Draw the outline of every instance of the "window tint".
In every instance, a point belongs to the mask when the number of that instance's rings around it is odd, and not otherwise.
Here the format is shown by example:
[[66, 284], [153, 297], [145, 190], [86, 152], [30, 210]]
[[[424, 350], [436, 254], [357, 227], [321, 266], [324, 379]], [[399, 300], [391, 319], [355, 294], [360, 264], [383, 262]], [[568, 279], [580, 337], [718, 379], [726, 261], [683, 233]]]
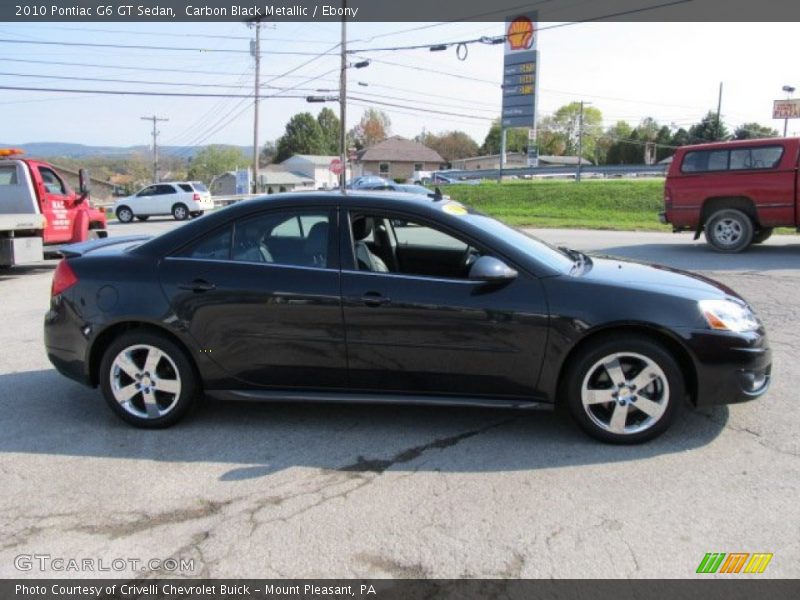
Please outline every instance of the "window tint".
[[17, 174], [17, 170], [15, 165], [0, 165], [0, 186], [14, 185], [18, 185]]
[[193, 189], [191, 185], [187, 184], [178, 184], [182, 191], [183, 190], [185, 192], [193, 192]]
[[264, 263], [289, 266], [328, 267], [329, 217], [328, 212], [306, 211], [281, 211], [268, 213], [237, 222], [235, 226], [232, 256], [233, 260], [248, 262]]
[[150, 186], [146, 188], [145, 188], [136, 194], [138, 196], [144, 197], [145, 196], [151, 196], [155, 194], [156, 190], [156, 186]]
[[155, 195], [162, 195], [173, 194], [177, 193], [175, 189], [172, 185], [160, 184], [154, 187], [156, 188]]
[[232, 228], [227, 226], [225, 229], [211, 234], [203, 238], [180, 253], [179, 256], [190, 258], [212, 260], [228, 260], [230, 255]]
[[746, 148], [731, 150], [730, 165], [730, 170], [757, 169], [766, 169], [775, 168], [778, 164], [783, 154], [783, 146], [764, 146], [766, 147]]
[[66, 195], [66, 187], [57, 175], [51, 169], [43, 167], [39, 167], [39, 171], [47, 191], [52, 194]]

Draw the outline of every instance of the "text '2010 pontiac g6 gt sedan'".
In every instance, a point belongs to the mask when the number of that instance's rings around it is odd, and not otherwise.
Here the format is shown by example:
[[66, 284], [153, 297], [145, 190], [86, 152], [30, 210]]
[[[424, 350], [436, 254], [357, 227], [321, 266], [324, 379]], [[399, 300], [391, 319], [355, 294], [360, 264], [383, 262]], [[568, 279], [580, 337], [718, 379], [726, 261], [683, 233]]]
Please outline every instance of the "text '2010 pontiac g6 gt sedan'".
[[386, 193], [292, 193], [239, 203], [154, 238], [112, 238], [68, 246], [53, 276], [51, 306], [44, 322], [48, 356], [59, 372], [93, 387], [99, 385], [111, 409], [125, 421], [141, 427], [165, 427], [181, 419], [201, 394], [228, 400], [331, 401], [548, 408], [562, 402], [585, 432], [606, 442], [633, 443], [651, 439], [667, 429], [687, 402], [695, 406], [746, 401], [764, 394], [770, 383], [771, 357], [764, 328], [745, 301], [732, 290], [709, 279], [663, 267], [590, 256], [570, 249], [557, 249], [455, 202], [433, 196]]

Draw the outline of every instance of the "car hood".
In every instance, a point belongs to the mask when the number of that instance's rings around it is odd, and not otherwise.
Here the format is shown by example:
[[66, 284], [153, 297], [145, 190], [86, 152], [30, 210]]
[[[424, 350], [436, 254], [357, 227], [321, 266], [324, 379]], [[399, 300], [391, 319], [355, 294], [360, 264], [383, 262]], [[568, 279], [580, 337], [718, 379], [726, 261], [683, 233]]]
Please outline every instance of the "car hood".
[[584, 280], [624, 287], [677, 295], [699, 299], [732, 298], [744, 301], [735, 291], [721, 283], [701, 275], [661, 265], [643, 263], [611, 257], [591, 256], [591, 264], [577, 275]]

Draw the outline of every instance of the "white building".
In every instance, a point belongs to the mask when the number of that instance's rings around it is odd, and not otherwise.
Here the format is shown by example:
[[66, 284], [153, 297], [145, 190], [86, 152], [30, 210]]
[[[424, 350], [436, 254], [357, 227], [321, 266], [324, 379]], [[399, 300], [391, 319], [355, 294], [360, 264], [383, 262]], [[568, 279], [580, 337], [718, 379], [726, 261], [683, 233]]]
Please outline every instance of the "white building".
[[[329, 189], [338, 186], [338, 176], [331, 172], [329, 168], [332, 161], [339, 158], [338, 156], [310, 155], [302, 155], [298, 154], [286, 159], [280, 163], [285, 170], [293, 173], [297, 173], [314, 180], [314, 187], [317, 189]], [[349, 167], [347, 170], [347, 179], [350, 180], [351, 174]]]

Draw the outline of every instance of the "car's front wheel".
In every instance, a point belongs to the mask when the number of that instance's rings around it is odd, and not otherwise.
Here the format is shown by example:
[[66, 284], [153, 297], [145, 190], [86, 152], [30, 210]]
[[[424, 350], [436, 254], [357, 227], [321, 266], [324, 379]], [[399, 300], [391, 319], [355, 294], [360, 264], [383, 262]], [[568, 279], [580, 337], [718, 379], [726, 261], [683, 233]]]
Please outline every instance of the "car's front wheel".
[[675, 359], [664, 347], [646, 337], [637, 335], [620, 335], [594, 343], [582, 349], [572, 362], [567, 377], [565, 386], [566, 400], [573, 418], [588, 434], [604, 442], [623, 444], [641, 443], [653, 439], [668, 429], [680, 412], [686, 393], [683, 373]]
[[186, 205], [182, 204], [177, 204], [172, 207], [172, 214], [175, 220], [180, 221], [187, 219], [189, 215], [189, 211]]
[[199, 382], [191, 363], [181, 348], [164, 335], [150, 331], [133, 330], [117, 338], [107, 349], [101, 362], [99, 377], [101, 389], [108, 404], [117, 415], [130, 424], [145, 428], [161, 428], [170, 426], [183, 417], [190, 408], [199, 392]]
[[123, 223], [129, 223], [133, 220], [134, 216], [133, 211], [129, 207], [125, 206], [120, 206], [116, 211], [116, 215], [118, 220]]

